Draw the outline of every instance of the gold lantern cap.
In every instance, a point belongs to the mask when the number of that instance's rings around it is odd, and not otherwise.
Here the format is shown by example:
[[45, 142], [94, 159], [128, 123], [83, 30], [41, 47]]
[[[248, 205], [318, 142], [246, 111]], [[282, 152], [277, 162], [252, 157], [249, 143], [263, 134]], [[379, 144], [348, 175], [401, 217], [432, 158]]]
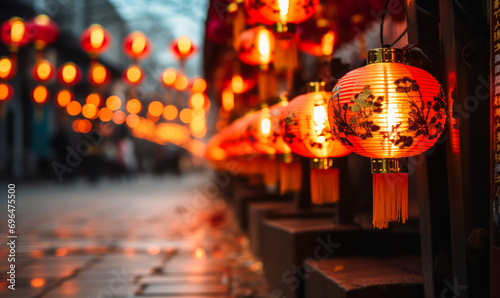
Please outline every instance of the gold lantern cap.
[[404, 63], [404, 53], [403, 49], [397, 48], [383, 47], [385, 48], [381, 48], [373, 49], [367, 51], [367, 64], [380, 63], [386, 62], [399, 63]]
[[274, 32], [280, 34], [290, 33], [291, 34], [296, 32], [296, 25], [293, 23], [274, 23], [272, 26], [273, 33]]
[[307, 85], [307, 93], [320, 92], [325, 91], [325, 82], [323, 81], [317, 81], [313, 82], [309, 82]]

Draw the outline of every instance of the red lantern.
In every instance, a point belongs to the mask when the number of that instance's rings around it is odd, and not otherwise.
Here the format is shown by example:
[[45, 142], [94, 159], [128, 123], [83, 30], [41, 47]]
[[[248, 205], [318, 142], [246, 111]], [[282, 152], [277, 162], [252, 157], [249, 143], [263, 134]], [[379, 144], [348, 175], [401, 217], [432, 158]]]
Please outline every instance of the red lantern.
[[8, 80], [14, 77], [16, 71], [15, 62], [16, 59], [11, 58], [7, 57], [0, 57], [0, 79], [3, 80]]
[[1, 82], [0, 85], [0, 104], [8, 101], [12, 98], [14, 94], [14, 90], [12, 86], [10, 84], [3, 82]]
[[30, 21], [33, 26], [34, 30], [33, 40], [36, 48], [40, 50], [44, 49], [46, 46], [51, 44], [57, 40], [59, 33], [59, 28], [57, 24], [50, 19], [47, 15], [42, 14], [37, 16]]
[[33, 26], [29, 23], [25, 23], [20, 17], [14, 17], [1, 24], [0, 30], [0, 37], [1, 41], [9, 47], [13, 51], [17, 51], [17, 48], [27, 45], [31, 40], [33, 33]]
[[111, 77], [109, 70], [103, 65], [99, 63], [93, 63], [90, 68], [89, 70], [88, 77], [90, 84], [96, 86], [101, 86], [105, 85], [110, 81]]
[[40, 105], [47, 103], [50, 97], [50, 94], [45, 86], [39, 85], [33, 89], [31, 93], [31, 97], [34, 103]]
[[329, 102], [329, 116], [333, 131], [340, 141], [354, 152], [372, 159], [372, 165], [374, 196], [373, 225], [378, 228], [385, 228], [390, 221], [407, 221], [407, 157], [419, 154], [433, 146], [443, 130], [446, 116], [446, 101], [439, 83], [428, 73], [421, 69], [403, 64], [403, 51], [399, 49], [383, 48], [368, 51], [368, 65], [350, 72], [340, 79], [334, 89], [332, 97]]
[[90, 26], [90, 27], [83, 31], [80, 37], [80, 42], [82, 49], [88, 53], [93, 56], [99, 55], [108, 50], [111, 45], [111, 41], [112, 41], [110, 33], [101, 26], [102, 25], [94, 24]]
[[196, 51], [196, 49], [192, 42], [188, 37], [182, 36], [172, 41], [170, 45], [172, 53], [180, 60], [184, 60], [188, 58], [190, 56]]
[[55, 68], [52, 63], [51, 63], [47, 60], [44, 60], [46, 59], [38, 61], [32, 69], [32, 75], [35, 80], [36, 81], [40, 83], [48, 82], [49, 81], [54, 77], [55, 73]]
[[58, 73], [58, 79], [59, 83], [65, 86], [73, 86], [80, 82], [80, 81], [82, 77], [82, 72], [80, 68], [72, 62], [69, 62], [64, 64], [59, 68]]
[[248, 64], [253, 65], [266, 65], [270, 63], [274, 60], [275, 38], [271, 31], [264, 27], [260, 26], [243, 31], [240, 37], [240, 46], [238, 52], [239, 59]]
[[125, 83], [130, 86], [137, 86], [141, 84], [144, 78], [145, 77], [144, 72], [138, 65], [130, 65], [123, 73], [122, 78]]
[[311, 185], [312, 197], [313, 203], [317, 204], [332, 203], [337, 202], [339, 198], [338, 183], [338, 169], [334, 168], [332, 162], [331, 158], [340, 157], [348, 155], [351, 152], [341, 144], [333, 135], [329, 123], [327, 112], [327, 100], [328, 96], [324, 90], [324, 82], [314, 82], [309, 84], [309, 92], [297, 97], [290, 102], [284, 111], [284, 117], [282, 121], [282, 131], [283, 137], [294, 153], [307, 157], [312, 158]]
[[175, 83], [178, 75], [177, 74], [176, 70], [172, 68], [166, 68], [161, 74], [159, 80], [161, 84], [165, 87], [173, 87], [173, 86]]
[[124, 38], [123, 43], [123, 50], [127, 56], [135, 60], [141, 60], [146, 58], [150, 55], [151, 51], [151, 42], [142, 32], [136, 31], [129, 34]]
[[279, 23], [283, 24], [292, 23], [299, 23], [305, 21], [313, 15], [319, 3], [319, 0], [245, 0], [244, 3], [247, 11], [251, 18], [255, 19], [263, 24], [270, 24]]

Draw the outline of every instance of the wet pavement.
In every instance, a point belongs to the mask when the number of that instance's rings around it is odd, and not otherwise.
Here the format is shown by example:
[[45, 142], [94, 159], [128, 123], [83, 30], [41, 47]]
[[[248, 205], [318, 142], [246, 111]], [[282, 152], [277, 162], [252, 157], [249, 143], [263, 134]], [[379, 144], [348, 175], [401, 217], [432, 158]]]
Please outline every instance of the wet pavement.
[[[102, 181], [93, 186], [83, 181], [68, 185], [53, 183], [30, 185], [17, 184], [16, 189], [17, 206], [16, 211], [16, 291], [7, 290], [8, 246], [2, 245], [0, 249], [1, 280], [0, 297], [100, 297], [267, 297], [267, 287], [262, 276], [262, 263], [250, 253], [247, 238], [240, 232], [231, 213], [220, 198], [208, 198], [203, 194], [210, 182], [205, 174], [195, 174], [183, 177], [141, 177], [134, 180]], [[3, 201], [0, 205], [2, 226], [7, 223], [7, 205]], [[6, 229], [2, 227], [0, 237], [7, 240]]]

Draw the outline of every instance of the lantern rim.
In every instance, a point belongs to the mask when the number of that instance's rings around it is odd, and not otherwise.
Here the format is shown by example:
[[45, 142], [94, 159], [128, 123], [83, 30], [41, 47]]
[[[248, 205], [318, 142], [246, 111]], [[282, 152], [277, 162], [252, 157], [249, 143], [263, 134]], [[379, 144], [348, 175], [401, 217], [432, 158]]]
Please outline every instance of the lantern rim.
[[403, 49], [397, 48], [384, 47], [380, 48], [372, 49], [367, 51], [367, 64], [380, 63], [405, 63], [405, 53]]

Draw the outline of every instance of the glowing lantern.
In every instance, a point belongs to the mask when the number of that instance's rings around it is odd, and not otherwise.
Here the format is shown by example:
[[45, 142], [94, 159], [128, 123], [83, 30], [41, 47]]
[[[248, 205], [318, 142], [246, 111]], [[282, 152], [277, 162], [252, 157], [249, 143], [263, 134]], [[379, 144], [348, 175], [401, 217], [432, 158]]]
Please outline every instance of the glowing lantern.
[[190, 123], [192, 119], [192, 110], [188, 108], [187, 108], [180, 111], [179, 116], [180, 120], [184, 123]]
[[108, 122], [112, 120], [113, 118], [113, 111], [112, 111], [106, 107], [104, 107], [100, 109], [98, 115], [99, 119], [104, 122]]
[[163, 111], [163, 117], [167, 120], [173, 120], [177, 117], [178, 113], [178, 110], [176, 106], [172, 105], [166, 105]]
[[131, 114], [135, 114], [139, 113], [142, 109], [142, 105], [140, 101], [137, 99], [129, 99], [126, 104], [126, 108], [127, 112]]
[[243, 31], [240, 37], [240, 46], [238, 52], [239, 59], [245, 63], [252, 65], [266, 65], [270, 63], [274, 60], [275, 40], [273, 33], [265, 27], [259, 26]]
[[137, 65], [130, 65], [124, 72], [122, 78], [123, 76], [123, 81], [127, 84], [131, 86], [136, 86], [138, 85], [143, 81], [144, 77], [144, 73], [142, 69]]
[[13, 97], [14, 91], [11, 85], [7, 83], [1, 82], [0, 85], [0, 104], [8, 101]]
[[110, 33], [101, 26], [102, 25], [94, 24], [90, 26], [90, 27], [83, 31], [80, 37], [80, 42], [82, 49], [94, 57], [108, 50], [111, 45], [111, 37]]
[[125, 54], [134, 60], [138, 60], [147, 58], [151, 52], [151, 43], [149, 39], [141, 32], [136, 31], [129, 34], [124, 38], [123, 45], [123, 50]]
[[68, 62], [61, 66], [58, 71], [58, 81], [63, 85], [68, 86], [72, 86], [80, 82], [82, 76], [82, 72], [80, 68], [76, 65], [74, 63]]
[[196, 51], [195, 47], [192, 43], [190, 39], [184, 36], [176, 39], [172, 41], [170, 46], [173, 54], [181, 61], [186, 59], [192, 54]]
[[234, 93], [228, 88], [226, 89], [224, 89], [222, 93], [222, 104], [223, 108], [227, 111], [231, 111], [234, 107]]
[[324, 90], [324, 83], [315, 82], [308, 84], [308, 93], [301, 95], [290, 101], [284, 112], [282, 123], [282, 134], [284, 139], [294, 153], [311, 158], [312, 162], [311, 181], [312, 201], [316, 204], [320, 204], [337, 202], [339, 198], [338, 183], [338, 169], [331, 167], [333, 166], [331, 158], [340, 157], [347, 155], [351, 152], [341, 144], [332, 134], [327, 113], [327, 100], [328, 96]]
[[51, 44], [56, 41], [59, 35], [59, 28], [57, 24], [50, 19], [47, 15], [42, 14], [35, 17], [31, 22], [33, 25], [34, 30], [33, 41], [35, 45], [36, 49], [41, 50], [45, 48], [46, 46]]
[[126, 115], [123, 111], [119, 110], [118, 110], [113, 113], [113, 117], [112, 119], [114, 123], [119, 125], [123, 124], [126, 120]]
[[118, 96], [115, 95], [109, 96], [106, 101], [106, 107], [112, 111], [118, 110], [121, 106], [121, 100]]
[[63, 89], [56, 94], [56, 100], [59, 106], [62, 107], [66, 107], [73, 99], [74, 101], [74, 95], [71, 91]]
[[1, 24], [0, 28], [0, 37], [1, 41], [9, 47], [11, 51], [16, 52], [18, 48], [26, 45], [31, 41], [31, 37], [33, 33], [33, 29], [31, 23], [25, 23], [20, 17], [14, 17]]
[[95, 63], [90, 67], [89, 74], [89, 81], [92, 85], [97, 86], [101, 86], [106, 84], [110, 81], [111, 77], [110, 73], [109, 72], [105, 66], [99, 63]]
[[33, 67], [32, 74], [35, 81], [40, 82], [46, 82], [50, 80], [54, 77], [55, 72], [54, 67], [48, 60], [41, 60]]
[[174, 84], [174, 88], [180, 91], [181, 91], [185, 90], [188, 86], [188, 79], [183, 75], [178, 75], [176, 79]]
[[161, 75], [160, 82], [166, 86], [171, 86], [176, 82], [177, 74], [174, 68], [167, 68], [167, 69], [163, 71]]
[[164, 107], [162, 103], [158, 101], [154, 101], [149, 104], [148, 109], [149, 114], [150, 114], [155, 117], [156, 117], [160, 116], [163, 112]]
[[101, 95], [97, 93], [90, 93], [86, 98], [86, 104], [91, 104], [97, 107], [100, 107], [103, 101], [103, 99]]
[[278, 23], [282, 24], [295, 23], [300, 23], [311, 17], [314, 13], [319, 3], [319, 0], [245, 0], [244, 2], [246, 10], [251, 18], [252, 18], [263, 24], [273, 24]]
[[85, 104], [82, 108], [82, 115], [86, 118], [91, 119], [95, 119], [98, 115], [98, 110], [96, 106], [92, 104]]
[[195, 93], [201, 93], [205, 92], [207, 88], [207, 84], [205, 80], [202, 78], [198, 78], [194, 80], [191, 87], [191, 91]]
[[190, 97], [188, 103], [189, 107], [195, 109], [203, 109], [207, 110], [209, 108], [210, 104], [210, 103], [206, 95], [202, 93], [193, 93]]
[[1, 57], [0, 60], [0, 79], [4, 80], [8, 80], [12, 78], [15, 74], [15, 67], [13, 62], [11, 58], [5, 57]]
[[443, 130], [446, 116], [446, 100], [439, 84], [430, 74], [421, 69], [403, 64], [403, 53], [402, 49], [383, 48], [368, 51], [368, 65], [350, 72], [340, 79], [334, 89], [332, 97], [329, 102], [329, 116], [333, 132], [342, 143], [354, 152], [372, 159], [373, 187], [373, 225], [378, 228], [384, 228], [392, 221], [406, 221], [408, 215], [407, 170], [407, 157], [419, 154], [433, 146]]
[[76, 116], [79, 114], [80, 114], [82, 108], [80, 103], [77, 101], [71, 101], [66, 107], [67, 113], [72, 116]]
[[31, 93], [32, 100], [37, 104], [44, 104], [48, 102], [49, 98], [49, 93], [46, 87], [44, 86], [39, 85], [34, 88]]

